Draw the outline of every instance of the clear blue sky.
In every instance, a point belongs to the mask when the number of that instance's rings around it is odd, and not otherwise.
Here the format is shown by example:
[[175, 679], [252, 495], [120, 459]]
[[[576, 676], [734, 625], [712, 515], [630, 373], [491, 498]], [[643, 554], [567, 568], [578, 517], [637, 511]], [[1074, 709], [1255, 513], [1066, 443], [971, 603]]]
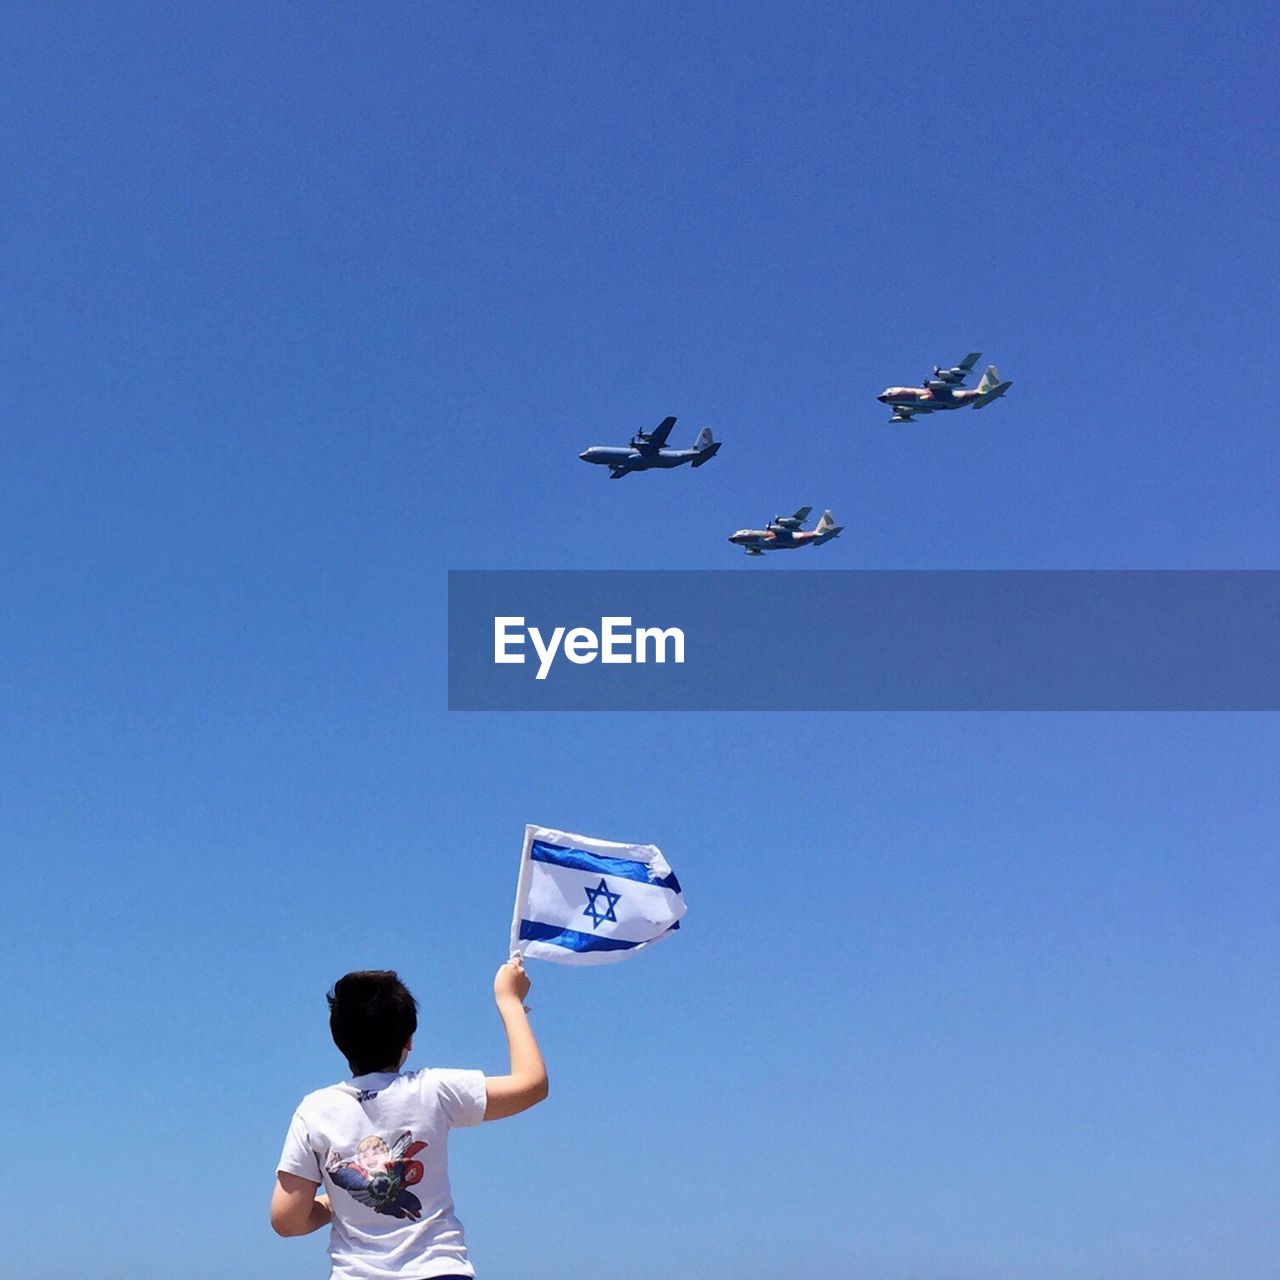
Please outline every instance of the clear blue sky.
[[[615, 1280], [805, 1276], [873, 1280], [1254, 1280], [1274, 1276], [1277, 1232], [1277, 718], [1262, 716], [449, 716], [443, 709], [446, 568], [1277, 567], [1280, 455], [1276, 432], [1277, 18], [1269, 5], [438, 5], [15, 5], [0, 18], [4, 57], [0, 455], [0, 761], [6, 954], [2, 1204], [7, 1265], [55, 1280], [303, 1280], [324, 1275], [323, 1240], [277, 1241], [264, 1217], [274, 1161], [296, 1098], [342, 1073], [325, 1028], [323, 991], [346, 968], [397, 966], [422, 998], [418, 1063], [502, 1067], [489, 981], [503, 951], [524, 821], [661, 844], [689, 892], [687, 929], [651, 953], [607, 971], [536, 970], [532, 1001], [554, 1079], [551, 1101], [527, 1117], [457, 1137], [452, 1154], [458, 1203], [484, 1280], [574, 1273]], [[890, 429], [874, 394], [978, 348], [1017, 384], [992, 410]], [[611, 482], [575, 456], [673, 413], [680, 444], [706, 423], [727, 443], [708, 468]], [[748, 564], [726, 534], [801, 503], [833, 508], [847, 532], [820, 552]]]

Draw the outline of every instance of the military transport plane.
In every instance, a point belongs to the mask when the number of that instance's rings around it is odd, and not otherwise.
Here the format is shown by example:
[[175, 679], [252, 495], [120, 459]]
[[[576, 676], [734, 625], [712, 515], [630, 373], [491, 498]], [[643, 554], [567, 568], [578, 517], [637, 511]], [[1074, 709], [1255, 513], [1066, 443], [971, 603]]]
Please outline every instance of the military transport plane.
[[916, 414], [956, 409], [968, 405], [980, 409], [1006, 392], [1012, 385], [1011, 381], [1001, 381], [994, 365], [988, 367], [976, 389], [967, 389], [962, 386], [982, 354], [972, 351], [957, 365], [950, 368], [934, 367], [933, 376], [925, 381], [921, 387], [890, 387], [876, 398], [893, 408], [892, 422], [908, 422]]
[[730, 536], [729, 541], [744, 547], [748, 555], [760, 555], [767, 551], [796, 548], [810, 545], [817, 546], [838, 536], [843, 528], [836, 525], [831, 510], [825, 511], [816, 527], [810, 531], [802, 531], [800, 527], [808, 517], [813, 508], [805, 506], [791, 516], [776, 516], [764, 530], [743, 529]]
[[668, 417], [652, 432], [637, 432], [628, 447], [593, 446], [578, 455], [585, 462], [608, 465], [611, 479], [620, 478], [633, 471], [643, 471], [651, 469], [669, 469], [688, 462], [696, 469], [716, 455], [722, 444], [713, 440], [711, 429], [703, 427], [691, 449], [675, 449], [666, 447], [668, 437], [676, 421], [676, 417]]

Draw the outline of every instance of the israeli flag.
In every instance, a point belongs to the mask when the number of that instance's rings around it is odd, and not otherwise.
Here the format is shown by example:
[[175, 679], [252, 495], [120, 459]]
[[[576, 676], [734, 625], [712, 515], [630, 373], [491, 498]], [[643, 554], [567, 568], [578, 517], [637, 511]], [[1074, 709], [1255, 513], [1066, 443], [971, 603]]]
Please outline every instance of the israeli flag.
[[686, 909], [679, 882], [656, 846], [620, 844], [531, 825], [526, 827], [512, 928], [511, 953], [575, 965], [610, 963], [632, 955], [675, 930]]

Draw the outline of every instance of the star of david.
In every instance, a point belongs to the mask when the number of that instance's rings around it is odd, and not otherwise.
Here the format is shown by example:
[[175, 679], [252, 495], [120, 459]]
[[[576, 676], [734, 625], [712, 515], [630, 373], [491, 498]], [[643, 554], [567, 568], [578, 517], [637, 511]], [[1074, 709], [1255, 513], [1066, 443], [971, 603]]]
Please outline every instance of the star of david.
[[[582, 914], [591, 916], [594, 931], [602, 922], [608, 921], [617, 923], [617, 919], [614, 908], [622, 895], [610, 891], [603, 877], [598, 887], [585, 889], [589, 901]], [[602, 910], [599, 901], [603, 898], [605, 904]]]

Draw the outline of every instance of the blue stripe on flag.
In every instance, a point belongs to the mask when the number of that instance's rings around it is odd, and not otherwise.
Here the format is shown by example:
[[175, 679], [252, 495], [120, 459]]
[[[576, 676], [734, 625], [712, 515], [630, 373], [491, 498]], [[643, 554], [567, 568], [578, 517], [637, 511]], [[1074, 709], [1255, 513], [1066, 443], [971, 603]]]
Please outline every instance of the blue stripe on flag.
[[546, 942], [575, 951], [612, 951], [632, 949], [643, 944], [608, 937], [594, 936], [522, 918], [519, 935], [521, 940]]
[[532, 860], [597, 874], [624, 878], [672, 890], [677, 893], [682, 891], [674, 873], [658, 878], [651, 878], [648, 864], [637, 860], [617, 858], [596, 854], [570, 847], [556, 845], [540, 840], [534, 840], [529, 854]]

